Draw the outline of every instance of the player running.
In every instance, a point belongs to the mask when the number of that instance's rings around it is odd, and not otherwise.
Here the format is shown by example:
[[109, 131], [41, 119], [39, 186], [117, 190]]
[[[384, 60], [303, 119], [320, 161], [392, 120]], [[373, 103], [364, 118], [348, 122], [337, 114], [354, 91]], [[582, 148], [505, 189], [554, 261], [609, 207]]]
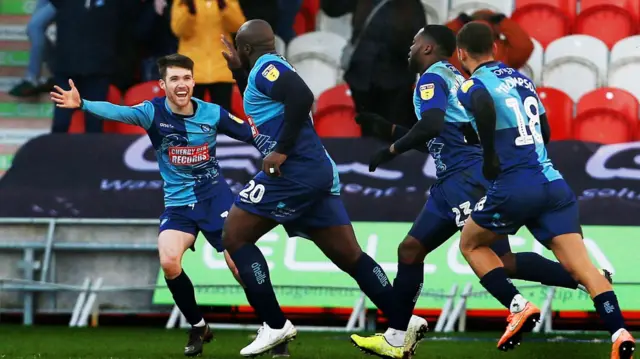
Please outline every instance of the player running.
[[[416, 329], [411, 327], [410, 318], [423, 285], [424, 259], [461, 229], [471, 211], [491, 185], [482, 175], [482, 152], [477, 135], [456, 96], [457, 90], [464, 81], [463, 77], [447, 60], [453, 55], [456, 45], [455, 35], [448, 27], [440, 25], [428, 25], [416, 34], [409, 55], [409, 64], [411, 69], [421, 74], [414, 95], [415, 112], [419, 122], [410, 130], [396, 126], [374, 114], [362, 114], [358, 116], [358, 122], [367, 122], [379, 138], [396, 140], [390, 147], [386, 146], [378, 151], [371, 159], [369, 171], [374, 171], [380, 165], [411, 149], [430, 151], [435, 160], [437, 181], [430, 189], [430, 197], [407, 235], [398, 248], [398, 271], [393, 286], [398, 313], [383, 336], [362, 337], [358, 335], [352, 335], [353, 342], [359, 347], [369, 352], [386, 357], [399, 358], [411, 356], [416, 348], [409, 344], [417, 342], [416, 338], [409, 337], [409, 333], [417, 333]], [[536, 253], [511, 253], [508, 237], [504, 236], [491, 247], [501, 259], [510, 277], [550, 285], [576, 289], [579, 285], [559, 263], [551, 261]]]
[[[223, 223], [234, 200], [234, 196], [221, 173], [215, 154], [216, 137], [219, 132], [253, 145], [252, 127], [216, 104], [208, 103], [191, 97], [195, 82], [193, 76], [193, 61], [186, 56], [175, 54], [158, 59], [158, 65], [161, 76], [159, 83], [167, 97], [159, 97], [132, 107], [120, 106], [104, 102], [95, 102], [82, 99], [72, 80], [69, 80], [70, 90], [64, 90], [56, 85], [50, 95], [57, 107], [84, 110], [104, 119], [118, 121], [142, 127], [146, 130], [155, 150], [164, 184], [165, 209], [160, 218], [158, 245], [160, 262], [167, 285], [179, 309], [192, 326], [184, 352], [185, 356], [195, 356], [203, 352], [203, 343], [212, 341], [213, 335], [198, 308], [192, 283], [180, 264], [186, 249], [193, 249], [198, 232], [203, 233], [208, 242], [219, 252], [224, 252], [221, 239]], [[239, 280], [232, 261], [225, 251], [224, 255], [230, 269]], [[287, 351], [281, 347], [279, 352]]]
[[[393, 317], [392, 286], [382, 268], [360, 248], [349, 219], [339, 195], [339, 180], [337, 170], [314, 130], [310, 115], [314, 97], [308, 87], [287, 61], [275, 52], [274, 34], [269, 24], [261, 20], [250, 20], [239, 29], [236, 36], [236, 49], [223, 39], [228, 50], [224, 55], [244, 95], [244, 109], [252, 126], [254, 139], [264, 157], [263, 171], [257, 174], [239, 194], [225, 223], [222, 242], [237, 266], [239, 275], [246, 286], [248, 300], [264, 323], [254, 341], [240, 351], [243, 356], [259, 355], [277, 344], [294, 339], [297, 331], [281, 310], [270, 281], [268, 268], [264, 257], [255, 244], [263, 235], [282, 223], [290, 236], [300, 236], [311, 239], [334, 264], [354, 278], [364, 293], [389, 317]], [[416, 321], [427, 324], [423, 319], [416, 317]]]
[[491, 29], [482, 23], [468, 23], [457, 35], [458, 56], [463, 66], [473, 76], [458, 89], [458, 96], [462, 104], [475, 121], [483, 149], [483, 174], [494, 182], [487, 192], [486, 200], [478, 204], [463, 228], [460, 245], [462, 253], [479, 278], [482, 285], [511, 312], [506, 330], [496, 346], [501, 350], [510, 350], [520, 343], [523, 333], [531, 330], [540, 316], [540, 309], [525, 299], [508, 279], [508, 275], [498, 257], [488, 248], [505, 234], [515, 234], [520, 227], [526, 226], [538, 241], [551, 250], [559, 261], [576, 280], [585, 286], [593, 299], [596, 310], [612, 335], [612, 359], [631, 358], [635, 347], [634, 339], [626, 329], [618, 302], [611, 285], [591, 262], [582, 238], [576, 197], [563, 178], [547, 157], [543, 136], [546, 119], [545, 110], [538, 97], [532, 81], [519, 72], [493, 59], [494, 41]]

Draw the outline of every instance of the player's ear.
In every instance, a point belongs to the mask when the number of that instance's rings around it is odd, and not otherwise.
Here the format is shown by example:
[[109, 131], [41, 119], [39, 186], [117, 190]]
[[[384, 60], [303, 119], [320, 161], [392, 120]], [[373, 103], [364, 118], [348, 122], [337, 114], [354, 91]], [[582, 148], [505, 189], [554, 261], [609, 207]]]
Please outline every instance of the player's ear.
[[166, 84], [164, 80], [163, 79], [159, 79], [158, 83], [160, 88], [163, 90], [166, 90]]
[[424, 55], [428, 55], [432, 53], [434, 50], [434, 46], [430, 44], [426, 44], [423, 49], [423, 53]]
[[497, 42], [498, 41], [494, 42], [492, 48], [492, 53], [494, 57], [498, 52], [498, 49]]

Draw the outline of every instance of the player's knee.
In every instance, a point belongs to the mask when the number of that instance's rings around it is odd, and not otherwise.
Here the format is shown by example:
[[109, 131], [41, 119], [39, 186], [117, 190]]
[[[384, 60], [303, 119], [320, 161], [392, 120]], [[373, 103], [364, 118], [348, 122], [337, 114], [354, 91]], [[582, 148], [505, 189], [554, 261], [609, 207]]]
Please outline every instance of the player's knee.
[[182, 271], [181, 263], [181, 259], [179, 255], [160, 255], [160, 264], [164, 274], [167, 279], [172, 279], [178, 276]]
[[500, 258], [503, 264], [504, 268], [507, 273], [507, 275], [512, 276], [516, 274], [516, 259], [514, 254], [510, 252], [501, 256]]
[[427, 249], [422, 245], [422, 243], [415, 238], [411, 236], [407, 236], [400, 244], [398, 247], [398, 262], [405, 264], [414, 264], [421, 263], [424, 259], [427, 253]]

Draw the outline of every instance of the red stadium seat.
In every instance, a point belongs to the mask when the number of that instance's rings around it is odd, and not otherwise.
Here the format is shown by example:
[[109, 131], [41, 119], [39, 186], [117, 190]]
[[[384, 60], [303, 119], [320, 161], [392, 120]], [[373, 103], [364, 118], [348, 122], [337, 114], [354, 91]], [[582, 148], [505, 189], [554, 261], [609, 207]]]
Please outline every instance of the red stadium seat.
[[124, 105], [129, 106], [133, 106], [141, 103], [146, 100], [151, 100], [155, 97], [164, 96], [164, 92], [159, 86], [157, 81], [148, 81], [134, 86], [129, 89], [126, 93], [124, 97]]
[[315, 31], [316, 25], [316, 18], [320, 8], [320, 4], [319, 0], [304, 0], [301, 6], [299, 11], [296, 16], [294, 23], [294, 30], [298, 36], [304, 33]]
[[583, 34], [592, 36], [602, 40], [610, 48], [621, 39], [634, 35], [638, 32], [638, 21], [640, 10], [640, 2], [637, 0], [581, 0], [581, 11], [575, 21], [573, 30], [575, 34]]
[[580, 99], [577, 105], [577, 116], [589, 110], [601, 108], [608, 108], [622, 113], [632, 120], [634, 124], [637, 122], [638, 118], [639, 103], [635, 96], [629, 92], [625, 90], [614, 88], [600, 88], [583, 95]]
[[638, 100], [630, 93], [624, 90], [611, 88], [601, 88], [586, 94], [579, 100], [577, 107], [577, 116], [574, 122], [574, 131], [577, 139], [590, 142], [596, 142], [606, 144], [620, 143], [632, 141], [635, 139], [638, 128], [638, 111], [639, 107]]
[[573, 138], [572, 132], [573, 134], [572, 128], [574, 104], [571, 98], [566, 94], [560, 90], [553, 88], [547, 88], [541, 87], [537, 90], [542, 103], [545, 108], [551, 131], [551, 140], [567, 140]]
[[247, 117], [244, 111], [242, 94], [240, 92], [238, 86], [234, 84], [232, 89], [231, 108], [230, 110], [232, 114], [243, 119]]
[[546, 48], [549, 43], [556, 39], [570, 34], [572, 23], [576, 13], [576, 0], [516, 0], [516, 9], [510, 18], [515, 21], [532, 37], [539, 41], [542, 46]]
[[80, 110], [75, 110], [72, 115], [72, 117], [68, 132], [70, 134], [81, 134], [85, 133], [85, 125], [84, 112]]
[[361, 131], [360, 127], [355, 121], [355, 107], [347, 85], [340, 85], [322, 93], [319, 97], [316, 106], [316, 113], [314, 117], [314, 126], [317, 132], [320, 137], [361, 137]]
[[[148, 81], [131, 87], [126, 93], [124, 97], [124, 106], [134, 106], [143, 102], [146, 100], [150, 100], [155, 97], [164, 96], [164, 91], [159, 86], [157, 81]], [[115, 132], [121, 134], [144, 134], [147, 132], [140, 127], [117, 122], [115, 125]]]

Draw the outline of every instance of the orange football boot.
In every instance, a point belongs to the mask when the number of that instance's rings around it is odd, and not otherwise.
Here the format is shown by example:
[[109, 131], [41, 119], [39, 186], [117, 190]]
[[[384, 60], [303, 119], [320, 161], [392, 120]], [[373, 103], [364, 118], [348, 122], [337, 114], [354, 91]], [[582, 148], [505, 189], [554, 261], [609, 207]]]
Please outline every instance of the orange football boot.
[[633, 353], [635, 349], [635, 340], [627, 330], [623, 330], [616, 340], [612, 346], [611, 359], [629, 359], [633, 358]]
[[523, 310], [517, 313], [511, 313], [507, 319], [508, 323], [505, 332], [499, 341], [497, 347], [499, 350], [506, 351], [512, 349], [521, 342], [523, 333], [530, 332], [540, 320], [541, 313], [539, 308], [530, 302], [528, 302]]

